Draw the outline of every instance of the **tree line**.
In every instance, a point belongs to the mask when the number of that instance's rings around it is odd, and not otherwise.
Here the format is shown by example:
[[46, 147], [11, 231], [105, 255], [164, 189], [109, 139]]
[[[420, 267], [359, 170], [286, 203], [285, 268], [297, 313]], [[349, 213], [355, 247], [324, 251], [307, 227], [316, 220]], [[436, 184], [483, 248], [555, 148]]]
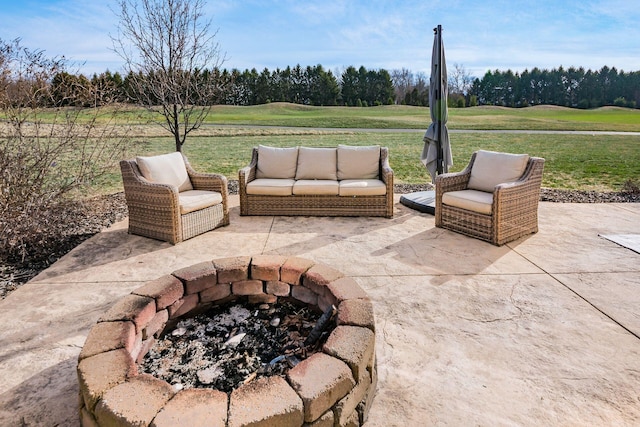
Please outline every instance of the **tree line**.
[[468, 101], [483, 105], [497, 105], [511, 107], [522, 107], [545, 104], [585, 109], [611, 105], [633, 108], [640, 107], [640, 71], [632, 72], [619, 71], [614, 67], [603, 66], [599, 71], [594, 71], [571, 67], [567, 69], [561, 67], [550, 70], [536, 68], [518, 73], [510, 71], [489, 71], [480, 79], [475, 79], [467, 95]]
[[[394, 95], [394, 86], [389, 72], [383, 69], [377, 70], [369, 70], [362, 66], [357, 69], [352, 66], [347, 67], [338, 78], [332, 71], [324, 69], [322, 65], [304, 67], [297, 65], [271, 71], [267, 67], [260, 72], [254, 68], [250, 70], [206, 69], [195, 73], [191, 78], [204, 80], [216, 85], [217, 90], [192, 95], [194, 104], [199, 105], [221, 104], [246, 106], [263, 104], [271, 102], [288, 102], [297, 104], [319, 106], [365, 106], [386, 105], [396, 103]], [[112, 73], [108, 70], [89, 79], [83, 75], [74, 75], [66, 72], [56, 75], [52, 82], [52, 92], [57, 105], [64, 104], [69, 105], [72, 101], [80, 106], [95, 106], [95, 88], [112, 94], [111, 99], [115, 98], [121, 102], [132, 102], [137, 98], [133, 95], [141, 89], [132, 83], [139, 81], [139, 74], [131, 73], [123, 77], [119, 72]]]
[[[288, 102], [297, 104], [319, 106], [371, 106], [395, 104], [400, 105], [428, 106], [429, 79], [424, 73], [414, 74], [405, 69], [388, 71], [384, 69], [369, 70], [364, 67], [349, 66], [340, 74], [324, 69], [322, 65], [304, 67], [298, 65], [272, 71], [266, 68], [259, 72], [254, 68], [250, 70], [204, 70], [193, 77], [215, 82], [219, 90], [207, 92], [207, 97], [195, 94], [194, 103], [198, 105], [213, 105], [217, 104], [246, 106], [277, 102]], [[449, 75], [449, 107], [485, 105], [494, 105], [510, 107], [523, 107], [537, 105], [554, 105], [585, 109], [611, 105], [633, 108], [640, 108], [640, 72], [626, 72], [605, 66], [597, 71], [571, 67], [567, 69], [561, 67], [550, 70], [536, 68], [519, 73], [511, 71], [489, 71], [481, 78], [471, 79], [461, 66], [457, 65]], [[115, 99], [123, 103], [134, 102], [131, 73], [124, 77], [117, 72], [107, 71], [88, 79], [84, 76], [65, 73], [57, 74], [52, 82], [53, 105], [95, 106], [101, 99]], [[112, 96], [95, 96], [100, 91], [109, 92]]]

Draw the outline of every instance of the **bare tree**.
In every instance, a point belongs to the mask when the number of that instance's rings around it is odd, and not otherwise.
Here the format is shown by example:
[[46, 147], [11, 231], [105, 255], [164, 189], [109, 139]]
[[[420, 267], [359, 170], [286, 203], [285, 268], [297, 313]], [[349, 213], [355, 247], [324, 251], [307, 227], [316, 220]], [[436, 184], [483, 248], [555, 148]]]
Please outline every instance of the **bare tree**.
[[400, 69], [394, 69], [391, 73], [391, 77], [395, 90], [396, 103], [399, 104], [403, 102], [407, 93], [409, 93], [413, 88], [413, 76], [412, 72], [407, 69], [404, 68]]
[[454, 69], [448, 73], [449, 92], [452, 93], [466, 95], [471, 87], [473, 80], [473, 78], [463, 65], [455, 63], [454, 65]]
[[425, 73], [423, 72], [419, 72], [416, 74], [415, 81], [415, 86], [419, 92], [423, 92], [427, 90], [428, 90], [429, 83], [429, 79]]
[[189, 133], [199, 128], [221, 93], [218, 69], [224, 61], [216, 41], [217, 31], [211, 31], [211, 20], [205, 20], [203, 9], [205, 4], [203, 0], [117, 0], [119, 24], [117, 37], [112, 37], [114, 50], [124, 59], [132, 94], [135, 100], [150, 110], [158, 113], [164, 117], [162, 124], [174, 137], [176, 150], [180, 151]]

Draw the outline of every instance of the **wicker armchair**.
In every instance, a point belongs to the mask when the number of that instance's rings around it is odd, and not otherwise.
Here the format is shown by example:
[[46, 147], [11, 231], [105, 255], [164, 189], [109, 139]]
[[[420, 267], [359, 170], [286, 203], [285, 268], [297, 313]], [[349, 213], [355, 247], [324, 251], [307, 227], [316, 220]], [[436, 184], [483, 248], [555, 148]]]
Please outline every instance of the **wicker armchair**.
[[[459, 173], [444, 174], [436, 178], [436, 192], [435, 221], [436, 227], [444, 228], [492, 243], [499, 246], [524, 236], [538, 232], [538, 207], [544, 162], [543, 158], [484, 151], [478, 151], [473, 154], [467, 167]], [[504, 173], [500, 170], [502, 165], [511, 163], [516, 156], [520, 166], [511, 169], [511, 178], [500, 181], [500, 177], [509, 176], [509, 172]], [[478, 184], [478, 174], [485, 174], [483, 185]]]
[[[186, 158], [178, 152], [168, 155], [124, 160], [120, 162], [126, 200], [129, 213], [129, 233], [166, 241], [175, 244], [229, 223], [227, 178], [219, 174], [199, 173], [193, 170]], [[173, 161], [184, 162], [176, 166], [186, 170], [185, 183], [188, 189], [158, 180], [146, 179], [138, 163], [142, 159], [156, 159], [173, 155]]]

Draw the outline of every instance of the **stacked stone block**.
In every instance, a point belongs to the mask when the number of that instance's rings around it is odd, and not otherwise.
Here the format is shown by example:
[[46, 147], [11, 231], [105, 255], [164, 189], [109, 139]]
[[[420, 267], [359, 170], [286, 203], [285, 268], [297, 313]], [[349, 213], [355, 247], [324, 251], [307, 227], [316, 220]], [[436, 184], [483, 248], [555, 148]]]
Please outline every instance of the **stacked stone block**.
[[[197, 264], [150, 281], [120, 300], [103, 315], [89, 333], [79, 357], [77, 370], [80, 389], [80, 420], [82, 426], [151, 426], [158, 427], [179, 425], [200, 426], [330, 426], [335, 427], [364, 425], [374, 396], [377, 383], [375, 352], [375, 325], [372, 304], [367, 295], [357, 283], [331, 267], [304, 258], [262, 255], [251, 257], [230, 257]], [[279, 377], [261, 378], [242, 385], [229, 394], [209, 389], [174, 390], [167, 382], [138, 372], [137, 366], [163, 331], [180, 318], [241, 297], [252, 303], [276, 303], [279, 297], [290, 297], [325, 310], [333, 305], [337, 308], [337, 327], [333, 330], [322, 349], [289, 370], [286, 379]]]

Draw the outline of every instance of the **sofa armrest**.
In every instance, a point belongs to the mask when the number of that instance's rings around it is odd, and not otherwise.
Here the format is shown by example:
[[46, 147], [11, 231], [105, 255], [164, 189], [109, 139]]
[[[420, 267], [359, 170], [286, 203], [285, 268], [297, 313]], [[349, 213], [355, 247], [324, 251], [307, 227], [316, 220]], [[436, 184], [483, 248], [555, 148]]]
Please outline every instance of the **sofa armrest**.
[[254, 147], [252, 151], [252, 158], [250, 164], [238, 170], [238, 174], [239, 180], [238, 191], [240, 199], [241, 215], [248, 215], [248, 204], [246, 188], [247, 184], [256, 179], [257, 166], [258, 158], [258, 148]]
[[380, 179], [386, 184], [387, 194], [393, 194], [394, 188], [394, 173], [392, 169], [389, 164], [389, 152], [387, 147], [381, 147], [380, 152]]
[[238, 170], [239, 176], [239, 185], [240, 189], [244, 189], [248, 183], [256, 179], [257, 166], [258, 158], [258, 148], [254, 147], [252, 150], [252, 158], [250, 164]]

